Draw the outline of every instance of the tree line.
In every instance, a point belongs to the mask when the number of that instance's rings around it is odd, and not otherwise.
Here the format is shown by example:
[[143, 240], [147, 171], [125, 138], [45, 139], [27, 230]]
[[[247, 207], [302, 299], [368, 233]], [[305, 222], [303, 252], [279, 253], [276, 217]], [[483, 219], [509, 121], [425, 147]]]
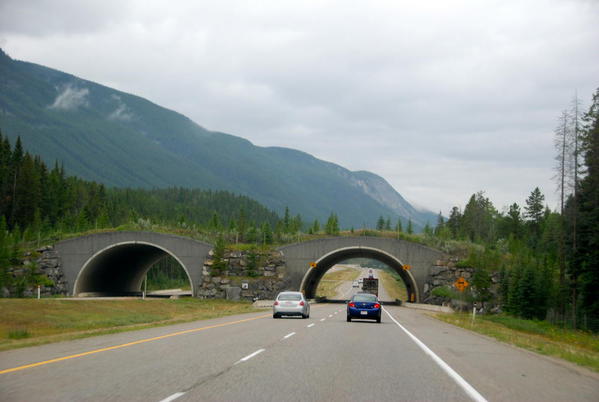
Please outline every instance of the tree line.
[[474, 298], [481, 302], [489, 301], [492, 296], [489, 291], [492, 271], [500, 271], [500, 303], [506, 311], [524, 318], [549, 319], [576, 327], [599, 331], [599, 90], [594, 94], [589, 111], [581, 114], [579, 101], [575, 97], [571, 107], [562, 113], [555, 131], [556, 161], [556, 180], [560, 201], [560, 209], [554, 212], [546, 206], [544, 196], [538, 187], [533, 189], [523, 206], [514, 203], [500, 213], [482, 191], [472, 195], [463, 210], [453, 207], [446, 221], [440, 213], [435, 229], [425, 228], [425, 235], [444, 240], [465, 240], [485, 247], [473, 248], [468, 259], [460, 264], [477, 268], [472, 281]]

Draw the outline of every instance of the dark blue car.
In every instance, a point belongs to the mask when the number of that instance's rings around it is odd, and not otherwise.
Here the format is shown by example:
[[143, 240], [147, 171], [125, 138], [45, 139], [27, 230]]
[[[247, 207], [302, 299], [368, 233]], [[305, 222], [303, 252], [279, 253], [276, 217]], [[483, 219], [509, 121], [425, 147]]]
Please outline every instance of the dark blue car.
[[382, 310], [381, 305], [376, 295], [365, 293], [359, 293], [354, 295], [347, 305], [347, 322], [351, 322], [352, 318], [357, 319], [371, 319], [376, 320], [379, 324], [381, 321], [381, 316]]

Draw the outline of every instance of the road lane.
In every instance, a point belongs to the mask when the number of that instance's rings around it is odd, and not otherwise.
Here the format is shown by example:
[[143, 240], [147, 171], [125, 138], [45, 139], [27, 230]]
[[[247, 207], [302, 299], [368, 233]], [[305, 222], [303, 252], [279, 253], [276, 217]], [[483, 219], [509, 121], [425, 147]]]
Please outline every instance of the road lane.
[[[311, 321], [293, 318], [273, 320], [270, 313], [264, 318], [224, 327], [219, 327], [96, 354], [12, 373], [0, 375], [0, 400], [32, 400], [32, 395], [40, 395], [39, 400], [54, 400], [94, 398], [98, 399], [123, 398], [134, 400], [151, 400], [173, 386], [185, 388], [228, 369], [241, 358], [262, 347], [279, 341], [285, 334], [302, 329]], [[43, 360], [41, 356], [55, 358], [96, 349], [95, 343], [104, 346], [113, 346], [136, 339], [143, 339], [174, 332], [248, 318], [247, 315], [180, 325], [99, 337], [0, 353], [0, 362], [2, 369]], [[320, 306], [312, 306], [311, 315], [318, 319]], [[248, 315], [253, 318], [265, 314]]]
[[400, 307], [388, 306], [387, 310], [393, 313], [400, 323], [422, 341], [490, 401], [599, 401], [599, 374], [558, 359], [555, 359], [524, 350], [437, 320], [422, 312]]
[[[270, 401], [279, 400], [302, 401], [349, 401], [356, 400], [399, 401], [434, 400], [471, 401], [462, 389], [437, 366], [407, 337], [389, 320], [379, 324], [372, 321], [356, 321], [348, 324], [343, 313], [315, 324], [311, 331], [302, 331], [288, 341], [275, 344], [245, 365], [240, 365], [221, 376], [187, 391], [179, 400], [184, 401], [204, 400], [225, 401]], [[344, 306], [332, 305], [327, 310], [339, 311]]]
[[[337, 304], [313, 305], [310, 320], [264, 318], [171, 337], [12, 373], [0, 375], [0, 401], [72, 400], [130, 400], [159, 401], [172, 397], [176, 400], [418, 400], [471, 400], [460, 387], [386, 316], [382, 324], [366, 321], [345, 322], [345, 306]], [[574, 370], [541, 357], [513, 348], [432, 319], [419, 312], [400, 307], [390, 306], [386, 309], [403, 325], [438, 355], [488, 400], [599, 400], [599, 377], [584, 370]], [[5, 368], [13, 362], [35, 362], [38, 355], [56, 357], [59, 352], [70, 354], [168, 333], [254, 317], [262, 314], [249, 314], [239, 316], [74, 341], [0, 353], [0, 366]]]

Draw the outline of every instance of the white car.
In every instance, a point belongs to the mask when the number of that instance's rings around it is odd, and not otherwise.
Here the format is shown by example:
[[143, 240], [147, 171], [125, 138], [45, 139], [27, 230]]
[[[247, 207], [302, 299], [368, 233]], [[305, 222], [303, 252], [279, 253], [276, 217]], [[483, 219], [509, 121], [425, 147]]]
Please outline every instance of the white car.
[[303, 318], [309, 318], [310, 312], [310, 307], [308, 302], [302, 293], [300, 292], [285, 291], [278, 294], [273, 305], [273, 318], [279, 318], [283, 316], [299, 315]]
[[352, 285], [352, 287], [356, 288], [359, 287], [359, 283], [358, 281], [354, 281]]

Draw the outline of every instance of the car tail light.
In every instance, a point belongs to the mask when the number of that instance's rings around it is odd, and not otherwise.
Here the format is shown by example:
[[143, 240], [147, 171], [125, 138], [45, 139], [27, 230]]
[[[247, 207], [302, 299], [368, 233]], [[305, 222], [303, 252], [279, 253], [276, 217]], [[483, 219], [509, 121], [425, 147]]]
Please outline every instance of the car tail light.
[[355, 303], [354, 302], [350, 302], [349, 305], [349, 307], [355, 307]]
[[300, 306], [304, 306], [305, 302], [304, 304], [304, 301], [300, 301], [299, 304]]
[[378, 303], [377, 302], [374, 306], [375, 309], [377, 309], [381, 307], [382, 306]]
[[280, 302], [276, 301], [274, 303], [275, 306], [279, 305], [279, 303]]

